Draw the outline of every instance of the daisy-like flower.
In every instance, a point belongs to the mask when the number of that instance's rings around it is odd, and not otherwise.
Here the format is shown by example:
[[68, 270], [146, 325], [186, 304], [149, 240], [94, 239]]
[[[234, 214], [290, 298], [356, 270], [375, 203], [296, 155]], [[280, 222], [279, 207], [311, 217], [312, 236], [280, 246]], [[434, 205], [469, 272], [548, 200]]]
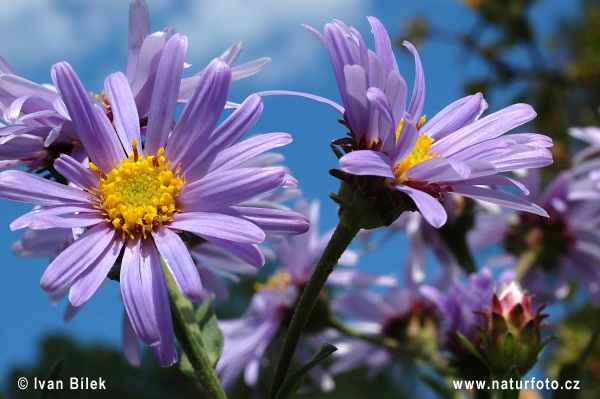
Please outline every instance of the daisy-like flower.
[[[573, 179], [568, 172], [563, 172], [553, 179], [542, 192], [540, 178], [538, 171], [528, 171], [523, 183], [529, 190], [528, 199], [547, 210], [550, 217], [544, 218], [530, 214], [496, 215], [484, 214], [477, 217], [475, 227], [471, 233], [474, 246], [481, 247], [497, 244], [503, 245], [507, 253], [501, 260], [502, 264], [516, 267], [515, 272], [522, 286], [539, 299], [546, 301], [555, 298], [564, 298], [569, 292], [569, 282], [574, 276], [585, 285], [592, 299], [596, 304], [600, 304], [600, 239], [600, 210], [597, 205], [597, 199], [571, 199]], [[497, 259], [495, 263], [501, 262]]]
[[476, 347], [481, 346], [482, 340], [477, 328], [483, 321], [483, 317], [479, 316], [477, 312], [482, 312], [491, 305], [494, 291], [494, 283], [492, 274], [489, 269], [485, 268], [478, 272], [470, 275], [466, 285], [456, 279], [444, 294], [437, 288], [430, 286], [423, 286], [419, 289], [424, 296], [434, 303], [445, 320], [447, 334], [442, 343], [442, 347], [449, 351], [451, 355], [451, 361], [464, 378], [487, 378], [487, 370], [485, 365], [462, 344], [459, 334], [463, 336]]
[[[282, 267], [277, 270], [265, 284], [256, 284], [257, 291], [252, 298], [250, 303], [242, 318], [218, 321], [224, 336], [224, 349], [216, 367], [222, 383], [225, 388], [231, 387], [243, 372], [246, 384], [253, 387], [257, 384], [261, 365], [265, 358], [269, 346], [280, 332], [287, 327], [302, 291], [305, 287], [314, 269], [314, 265], [322, 253], [332, 234], [332, 229], [321, 236], [319, 232], [319, 203], [315, 201], [309, 206], [306, 201], [300, 200], [296, 206], [296, 210], [307, 216], [310, 222], [310, 227], [307, 233], [286, 239], [278, 240], [275, 244], [275, 251]], [[307, 327], [307, 331], [313, 334], [319, 332], [326, 327], [327, 304], [321, 300], [317, 305], [316, 314], [311, 320], [315, 322]], [[333, 380], [318, 367], [309, 374], [315, 383], [325, 390], [333, 388]], [[344, 285], [354, 281], [353, 277], [341, 270], [335, 270], [328, 283]], [[343, 265], [354, 265], [357, 261], [357, 255], [349, 249], [344, 254], [339, 263]], [[298, 350], [298, 356], [310, 359], [308, 348], [300, 346]]]
[[512, 185], [517, 183], [497, 173], [518, 169], [543, 167], [552, 163], [551, 153], [545, 148], [552, 145], [551, 139], [542, 135], [529, 133], [501, 135], [535, 118], [536, 113], [528, 104], [515, 104], [483, 118], [478, 119], [487, 106], [481, 94], [465, 97], [449, 105], [427, 122], [422, 114], [425, 94], [425, 83], [423, 69], [416, 49], [408, 42], [403, 43], [415, 55], [416, 65], [415, 87], [409, 105], [406, 110], [407, 89], [394, 57], [387, 32], [378, 19], [369, 16], [375, 39], [376, 52], [368, 50], [359, 32], [339, 21], [327, 24], [323, 35], [309, 27], [310, 31], [327, 47], [343, 103], [344, 124], [349, 130], [350, 137], [333, 142], [343, 147], [346, 152], [339, 160], [340, 168], [350, 176], [377, 176], [381, 181], [379, 185], [404, 194], [410, 197], [427, 222], [438, 228], [446, 222], [447, 214], [438, 200], [444, 193], [453, 192], [464, 196], [543, 215], [544, 210], [517, 196], [484, 186]]
[[[62, 154], [68, 154], [80, 161], [84, 159], [86, 154], [63, 101], [55, 88], [49, 85], [41, 85], [18, 76], [4, 59], [0, 59], [0, 111], [8, 126], [0, 128], [0, 169], [24, 165], [29, 167], [29, 171], [37, 170], [53, 172], [53, 161]], [[144, 0], [132, 0], [129, 9], [129, 29], [127, 62], [125, 75], [132, 91], [141, 125], [145, 127], [150, 109], [151, 97], [155, 85], [158, 65], [168, 40], [178, 32], [173, 27], [168, 27], [161, 31], [150, 33], [150, 18], [148, 8]], [[269, 62], [270, 58], [261, 58], [239, 66], [233, 67], [242, 50], [242, 42], [237, 42], [218, 57], [232, 67], [232, 80], [238, 80], [252, 75], [263, 69]], [[181, 79], [177, 99], [179, 103], [187, 102], [198, 82], [203, 70], [191, 77]], [[111, 103], [104, 92], [102, 95], [90, 95], [90, 100], [101, 107], [112, 121]]]
[[570, 199], [600, 199], [600, 128], [591, 126], [590, 127], [574, 128], [569, 129], [569, 134], [573, 137], [580, 139], [588, 144], [585, 148], [575, 154], [572, 159], [574, 165], [570, 171], [572, 179], [569, 196]]
[[388, 339], [398, 344], [396, 348], [385, 347], [360, 339], [348, 337], [343, 334], [330, 341], [339, 349], [332, 356], [335, 360], [329, 371], [336, 375], [365, 365], [369, 368], [368, 378], [373, 378], [387, 366], [393, 364], [394, 380], [401, 380], [402, 365], [413, 356], [428, 355], [435, 349], [437, 340], [434, 316], [435, 308], [418, 290], [419, 285], [412, 284], [408, 287], [401, 287], [397, 279], [387, 275], [386, 285], [389, 289], [385, 292], [375, 291], [370, 287], [340, 294], [331, 302], [334, 312], [347, 319], [347, 323], [354, 330], [380, 340]]
[[290, 143], [292, 137], [283, 133], [263, 134], [235, 144], [256, 122], [263, 109], [261, 98], [252, 94], [221, 124], [216, 126], [226, 103], [231, 81], [231, 70], [225, 61], [215, 59], [209, 64], [176, 123], [173, 122], [187, 45], [186, 37], [175, 33], [166, 44], [158, 66], [145, 137], [141, 135], [139, 117], [128, 81], [121, 72], [106, 78], [105, 87], [112, 108], [113, 124], [101, 107], [93, 105], [73, 69], [64, 62], [52, 67], [52, 77], [85, 150], [90, 158], [90, 169], [65, 154], [55, 162], [55, 167], [71, 184], [66, 186], [20, 171], [7, 171], [0, 174], [0, 197], [42, 205], [42, 208], [24, 215], [11, 224], [12, 229], [27, 227], [34, 229], [82, 227], [87, 229], [50, 264], [41, 279], [41, 287], [50, 293], [59, 291], [70, 285], [69, 300], [76, 307], [88, 300], [117, 261], [121, 260], [120, 276], [122, 297], [130, 320], [138, 337], [153, 349], [160, 365], [167, 366], [177, 361], [166, 286], [161, 263], [161, 257], [184, 296], [191, 300], [201, 299], [201, 282], [189, 252], [178, 233], [189, 232], [228, 250], [248, 263], [258, 267], [264, 265], [264, 257], [257, 244], [263, 241], [266, 233], [274, 234], [307, 231], [308, 224], [305, 216], [289, 211], [274, 212], [270, 209], [249, 207], [239, 208], [236, 204], [285, 186], [293, 186], [295, 182], [282, 167], [252, 168], [235, 168], [238, 164], [269, 149]]

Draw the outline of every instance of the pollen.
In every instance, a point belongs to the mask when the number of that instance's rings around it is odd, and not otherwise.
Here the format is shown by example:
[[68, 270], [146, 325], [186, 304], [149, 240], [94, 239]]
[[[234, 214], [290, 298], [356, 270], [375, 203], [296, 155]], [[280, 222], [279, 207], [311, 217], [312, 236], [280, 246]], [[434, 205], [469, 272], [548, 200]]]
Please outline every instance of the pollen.
[[183, 176], [179, 175], [179, 168], [174, 172], [170, 170], [171, 162], [165, 162], [164, 148], [161, 148], [156, 156], [140, 156], [137, 152], [137, 144], [134, 139], [133, 147], [134, 151], [129, 158], [124, 160], [107, 174], [102, 173], [96, 166], [90, 163], [90, 167], [98, 173], [101, 178], [98, 186], [95, 190], [96, 199], [98, 203], [96, 207], [102, 211], [108, 222], [112, 224], [114, 228], [123, 232], [123, 237], [129, 236], [131, 238], [141, 234], [144, 238], [157, 226], [172, 220], [172, 215], [177, 212], [175, 204], [175, 199], [180, 193], [185, 183]]
[[106, 94], [105, 90], [102, 90], [101, 95], [96, 94], [92, 92], [88, 93], [91, 95], [100, 101], [101, 101], [102, 105], [105, 107], [107, 112], [110, 112], [111, 110], [111, 106], [106, 95]]
[[439, 156], [436, 153], [430, 154], [430, 147], [434, 140], [433, 138], [429, 138], [426, 133], [420, 135], [414, 147], [408, 156], [407, 156], [398, 164], [394, 167], [394, 173], [397, 183], [401, 183], [407, 180], [409, 180], [403, 175], [412, 167], [426, 160]]
[[275, 274], [270, 277], [265, 284], [259, 283], [254, 283], [254, 288], [256, 291], [269, 290], [283, 290], [289, 286], [292, 282], [292, 276], [287, 270], [283, 269], [278, 269]]

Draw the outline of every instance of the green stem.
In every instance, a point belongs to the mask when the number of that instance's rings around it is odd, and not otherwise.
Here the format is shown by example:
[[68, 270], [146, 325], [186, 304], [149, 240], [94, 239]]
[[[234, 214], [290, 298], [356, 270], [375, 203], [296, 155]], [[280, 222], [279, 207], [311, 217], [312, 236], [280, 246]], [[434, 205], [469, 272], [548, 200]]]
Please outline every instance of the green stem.
[[287, 375], [298, 343], [303, 330], [322, 289], [342, 254], [349, 245], [360, 229], [359, 227], [353, 225], [349, 226], [340, 223], [335, 230], [308, 283], [301, 296], [284, 341], [280, 357], [277, 364], [270, 391], [270, 397], [275, 398]]
[[217, 375], [203, 348], [199, 344], [188, 327], [183, 312], [177, 305], [183, 298], [178, 289], [172, 289], [169, 293], [169, 299], [172, 314], [174, 330], [176, 336], [183, 350], [187, 356], [194, 370], [198, 382], [203, 386], [207, 398], [214, 399], [227, 399], [225, 392], [221, 386]]
[[539, 254], [539, 248], [535, 247], [526, 251], [519, 256], [517, 265], [515, 266], [516, 275], [515, 277], [517, 281], [520, 281], [527, 272], [535, 262]]

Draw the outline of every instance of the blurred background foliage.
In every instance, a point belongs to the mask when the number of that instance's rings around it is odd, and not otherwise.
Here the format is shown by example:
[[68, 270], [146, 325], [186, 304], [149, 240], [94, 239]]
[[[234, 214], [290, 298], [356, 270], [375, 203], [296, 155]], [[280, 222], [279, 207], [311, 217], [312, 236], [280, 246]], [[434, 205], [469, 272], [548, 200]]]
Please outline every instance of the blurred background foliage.
[[564, 18], [559, 23], [560, 29], [548, 37], [540, 37], [530, 18], [534, 6], [543, 7], [544, 0], [463, 0], [477, 15], [477, 22], [467, 31], [455, 31], [448, 27], [432, 26], [424, 16], [403, 22], [402, 31], [396, 43], [399, 46], [404, 39], [425, 46], [429, 40], [449, 42], [462, 49], [464, 57], [460, 62], [468, 62], [473, 58], [483, 62], [487, 67], [486, 74], [474, 77], [463, 87], [466, 94], [481, 92], [492, 105], [499, 96], [510, 96], [510, 102], [525, 102], [531, 104], [539, 114], [531, 124], [531, 130], [551, 136], [556, 141], [553, 149], [555, 162], [552, 166], [544, 169], [546, 173], [554, 174], [569, 167], [569, 157], [579, 144], [569, 139], [568, 128], [572, 126], [600, 125], [600, 36], [600, 0], [581, 0], [581, 14], [575, 19]]

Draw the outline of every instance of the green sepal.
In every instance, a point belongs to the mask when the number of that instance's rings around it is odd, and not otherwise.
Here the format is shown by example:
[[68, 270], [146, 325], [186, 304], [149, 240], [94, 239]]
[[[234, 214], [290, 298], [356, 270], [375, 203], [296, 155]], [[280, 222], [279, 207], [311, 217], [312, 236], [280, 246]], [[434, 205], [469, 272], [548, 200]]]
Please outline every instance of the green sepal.
[[293, 398], [302, 385], [304, 377], [307, 373], [319, 363], [336, 351], [337, 347], [325, 342], [307, 363], [286, 379], [277, 393], [276, 399], [289, 399]]
[[491, 370], [489, 363], [485, 360], [477, 350], [473, 344], [463, 335], [459, 332], [457, 332], [457, 335], [463, 345], [475, 356], [481, 361]]
[[[520, 389], [513, 389], [507, 388], [509, 389], [500, 389], [496, 391], [495, 398], [504, 399], [519, 399]], [[499, 379], [501, 381], [510, 381], [511, 378], [514, 382], [522, 380], [522, 376], [515, 367], [512, 367], [504, 376]]]
[[344, 155], [334, 144], [330, 144], [330, 147], [334, 153], [337, 158], [339, 159]]

